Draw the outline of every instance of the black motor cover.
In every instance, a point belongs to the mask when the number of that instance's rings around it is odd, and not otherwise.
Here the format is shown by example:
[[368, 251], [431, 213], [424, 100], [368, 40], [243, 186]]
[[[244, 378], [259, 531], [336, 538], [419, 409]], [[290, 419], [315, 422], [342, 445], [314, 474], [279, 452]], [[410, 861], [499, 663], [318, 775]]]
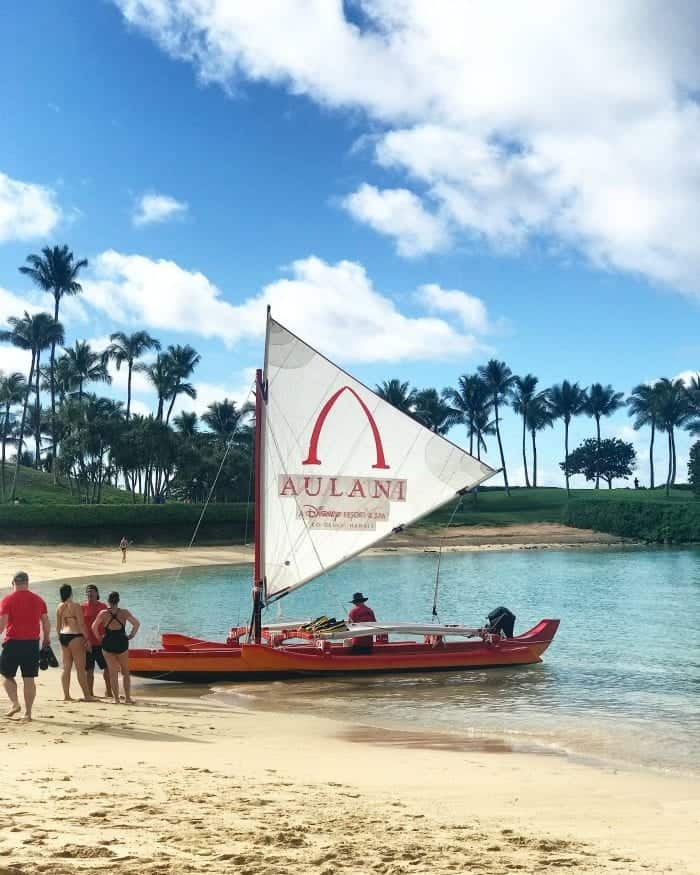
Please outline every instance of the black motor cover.
[[486, 628], [490, 633], [499, 634], [503, 633], [508, 638], [512, 638], [516, 616], [507, 608], [503, 606], [499, 606], [492, 611], [487, 615], [488, 623]]

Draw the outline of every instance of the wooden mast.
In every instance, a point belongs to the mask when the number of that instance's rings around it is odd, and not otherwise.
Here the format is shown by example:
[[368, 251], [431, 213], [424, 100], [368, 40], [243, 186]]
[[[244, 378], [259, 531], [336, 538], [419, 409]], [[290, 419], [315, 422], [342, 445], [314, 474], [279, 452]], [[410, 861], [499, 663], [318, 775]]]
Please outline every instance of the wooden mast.
[[263, 400], [264, 385], [262, 369], [256, 369], [254, 453], [255, 457], [254, 476], [254, 528], [255, 532], [254, 549], [253, 602], [253, 609], [248, 639], [257, 644], [261, 644], [261, 616], [263, 596], [262, 563], [262, 435]]

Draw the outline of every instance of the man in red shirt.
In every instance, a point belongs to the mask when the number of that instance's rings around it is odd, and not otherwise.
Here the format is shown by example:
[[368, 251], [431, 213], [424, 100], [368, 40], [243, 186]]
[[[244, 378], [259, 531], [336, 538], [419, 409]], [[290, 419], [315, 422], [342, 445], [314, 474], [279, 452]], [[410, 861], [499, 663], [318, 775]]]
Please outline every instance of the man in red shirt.
[[11, 707], [6, 716], [11, 717], [21, 711], [15, 677], [19, 667], [22, 673], [25, 708], [25, 720], [32, 721], [32, 709], [36, 694], [35, 680], [39, 670], [39, 640], [41, 628], [42, 647], [48, 647], [50, 640], [50, 625], [46, 604], [43, 599], [29, 590], [29, 579], [27, 573], [19, 571], [15, 575], [12, 582], [13, 592], [0, 600], [0, 634], [4, 632], [0, 665], [4, 688], [11, 702]]
[[107, 666], [106, 660], [102, 652], [101, 641], [97, 638], [92, 630], [93, 623], [100, 612], [107, 609], [107, 605], [100, 601], [98, 588], [93, 583], [86, 587], [86, 601], [81, 605], [88, 633], [88, 641], [90, 648], [87, 653], [86, 664], [89, 691], [90, 695], [94, 695], [94, 672], [96, 663], [102, 671], [106, 689], [105, 695], [108, 699], [112, 696], [110, 675]]
[[[374, 612], [365, 603], [369, 600], [360, 592], [353, 593], [352, 602], [353, 606], [348, 613], [348, 622], [353, 623], [377, 622]], [[353, 638], [345, 645], [350, 648], [352, 653], [366, 654], [372, 652], [373, 642], [373, 636], [362, 636]]]

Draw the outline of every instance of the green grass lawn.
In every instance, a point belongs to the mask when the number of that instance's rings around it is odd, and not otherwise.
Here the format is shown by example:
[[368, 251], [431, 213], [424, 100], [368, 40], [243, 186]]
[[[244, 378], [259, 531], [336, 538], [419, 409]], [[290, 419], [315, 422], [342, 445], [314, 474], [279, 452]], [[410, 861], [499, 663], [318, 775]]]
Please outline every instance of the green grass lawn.
[[[503, 526], [539, 522], [561, 522], [563, 509], [568, 499], [564, 488], [543, 488], [529, 489], [517, 487], [512, 489], [510, 498], [502, 488], [482, 488], [476, 496], [472, 494], [463, 497], [460, 508], [451, 522], [456, 526], [475, 526], [480, 525]], [[588, 489], [571, 489], [571, 499], [584, 498], [603, 502], [613, 500], [654, 501], [666, 501], [664, 489], [635, 489], [624, 488], [609, 490], [605, 488], [600, 490]], [[418, 525], [443, 525], [449, 523], [456, 505], [452, 504], [421, 521]], [[687, 489], [671, 489], [668, 501], [672, 503], [693, 501], [693, 494]]]
[[[57, 505], [76, 504], [80, 503], [77, 496], [72, 496], [66, 479], [64, 478], [54, 487], [52, 475], [22, 466], [20, 466], [17, 496], [21, 504], [44, 505]], [[122, 503], [131, 503], [131, 497], [125, 491], [103, 486], [102, 501], [107, 504]], [[14, 466], [6, 466], [6, 489], [9, 495], [14, 475]]]

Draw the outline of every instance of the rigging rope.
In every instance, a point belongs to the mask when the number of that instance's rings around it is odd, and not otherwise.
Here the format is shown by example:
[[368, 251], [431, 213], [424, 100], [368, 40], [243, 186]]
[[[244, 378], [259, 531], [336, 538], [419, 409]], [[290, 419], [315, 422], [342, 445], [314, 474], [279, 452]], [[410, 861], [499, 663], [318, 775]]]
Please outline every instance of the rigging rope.
[[[437, 610], [437, 606], [439, 586], [439, 579], [443, 544], [446, 536], [444, 533], [439, 544], [437, 565], [432, 608], [432, 617], [439, 622], [439, 618]], [[450, 528], [457, 512], [461, 507], [465, 493], [461, 493], [459, 500], [456, 504], [448, 523], [445, 532]]]
[[[206, 512], [210, 503], [228, 455], [234, 444], [234, 439], [241, 424], [242, 416], [238, 421], [227, 442], [225, 451], [209, 491], [191, 538], [186, 548], [187, 552], [193, 547]], [[181, 564], [169, 591], [168, 607], [174, 597], [176, 585], [179, 581], [185, 566]], [[159, 646], [161, 637], [161, 624], [159, 620], [152, 633], [152, 641], [154, 648]], [[246, 404], [255, 390], [253, 383], [246, 398]], [[240, 615], [240, 604], [239, 606], [239, 617]]]

